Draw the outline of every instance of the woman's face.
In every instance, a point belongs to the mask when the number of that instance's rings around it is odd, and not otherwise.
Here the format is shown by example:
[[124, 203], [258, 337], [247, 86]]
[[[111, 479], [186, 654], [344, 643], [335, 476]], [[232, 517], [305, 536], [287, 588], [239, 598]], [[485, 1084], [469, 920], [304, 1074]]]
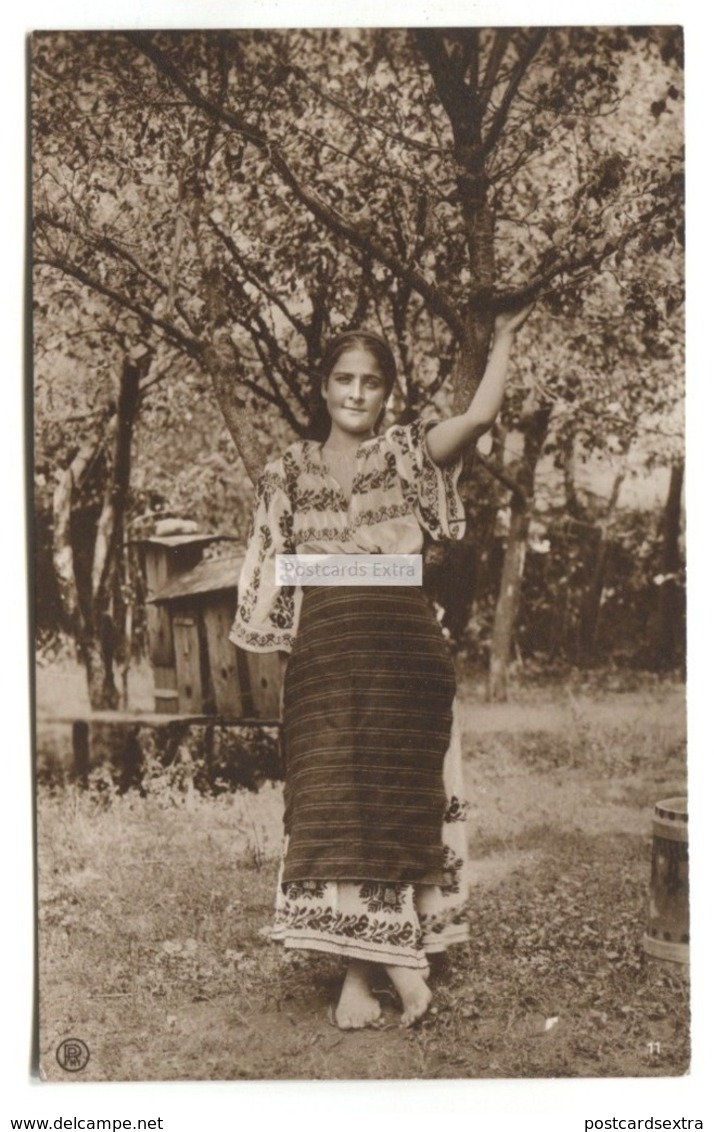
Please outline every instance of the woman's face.
[[360, 347], [353, 347], [342, 353], [323, 386], [322, 392], [334, 428], [352, 436], [368, 436], [372, 435], [386, 398], [386, 384], [377, 361], [370, 352]]

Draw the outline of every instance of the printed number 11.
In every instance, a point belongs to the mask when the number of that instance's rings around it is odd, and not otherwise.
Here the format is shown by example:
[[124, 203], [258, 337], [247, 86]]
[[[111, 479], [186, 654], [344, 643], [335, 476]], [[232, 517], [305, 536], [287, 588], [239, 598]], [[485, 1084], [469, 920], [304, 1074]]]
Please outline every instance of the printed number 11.
[[655, 1055], [659, 1055], [661, 1051], [661, 1046], [659, 1041], [649, 1041], [647, 1044], [648, 1053], [650, 1057]]

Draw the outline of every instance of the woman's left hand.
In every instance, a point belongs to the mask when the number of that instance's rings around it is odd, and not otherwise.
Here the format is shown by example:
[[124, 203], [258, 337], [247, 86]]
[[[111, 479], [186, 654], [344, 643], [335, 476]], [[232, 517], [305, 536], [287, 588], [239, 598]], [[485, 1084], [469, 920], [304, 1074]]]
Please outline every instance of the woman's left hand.
[[495, 318], [494, 329], [495, 335], [514, 335], [520, 328], [532, 312], [535, 306], [535, 302], [531, 302], [518, 310], [499, 313]]

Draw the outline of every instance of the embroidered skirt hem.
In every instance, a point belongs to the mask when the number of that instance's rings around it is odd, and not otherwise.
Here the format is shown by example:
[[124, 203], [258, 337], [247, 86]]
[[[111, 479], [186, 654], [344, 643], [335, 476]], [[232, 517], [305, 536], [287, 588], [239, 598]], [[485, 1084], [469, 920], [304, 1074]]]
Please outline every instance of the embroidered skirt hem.
[[421, 970], [428, 970], [427, 956], [440, 953], [452, 946], [469, 941], [469, 926], [467, 922], [452, 922], [430, 933], [426, 930], [421, 939], [421, 944], [413, 947], [391, 943], [381, 943], [371, 940], [359, 941], [342, 939], [325, 931], [312, 933], [306, 928], [292, 929], [288, 926], [274, 929], [271, 937], [274, 942], [283, 944], [286, 948], [322, 952], [348, 958], [360, 959], [386, 966], [401, 966]]

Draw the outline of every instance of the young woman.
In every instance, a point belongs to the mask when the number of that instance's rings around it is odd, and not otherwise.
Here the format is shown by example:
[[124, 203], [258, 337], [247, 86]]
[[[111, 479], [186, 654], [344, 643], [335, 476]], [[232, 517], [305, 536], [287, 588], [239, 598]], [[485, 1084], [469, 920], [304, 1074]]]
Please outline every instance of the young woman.
[[465, 518], [457, 487], [463, 449], [491, 426], [502, 404], [510, 344], [530, 310], [498, 317], [487, 370], [467, 412], [437, 423], [420, 420], [376, 433], [397, 374], [393, 355], [383, 338], [364, 330], [342, 334], [327, 348], [320, 379], [325, 412], [324, 439], [292, 443], [283, 457], [268, 464], [258, 485], [255, 515], [239, 583], [237, 615], [230, 639], [252, 651], [280, 650], [289, 654], [284, 680], [285, 810], [286, 845], [280, 870], [274, 938], [289, 947], [340, 954], [349, 961], [335, 1019], [340, 1028], [361, 1028], [379, 1020], [380, 1006], [370, 987], [376, 964], [383, 966], [402, 1000], [402, 1024], [411, 1025], [427, 1011], [431, 997], [427, 956], [467, 939], [465, 866], [466, 844], [453, 667], [435, 616], [421, 589], [413, 586], [278, 586], [275, 577], [276, 554], [419, 554], [425, 531], [434, 539], [462, 537]]

